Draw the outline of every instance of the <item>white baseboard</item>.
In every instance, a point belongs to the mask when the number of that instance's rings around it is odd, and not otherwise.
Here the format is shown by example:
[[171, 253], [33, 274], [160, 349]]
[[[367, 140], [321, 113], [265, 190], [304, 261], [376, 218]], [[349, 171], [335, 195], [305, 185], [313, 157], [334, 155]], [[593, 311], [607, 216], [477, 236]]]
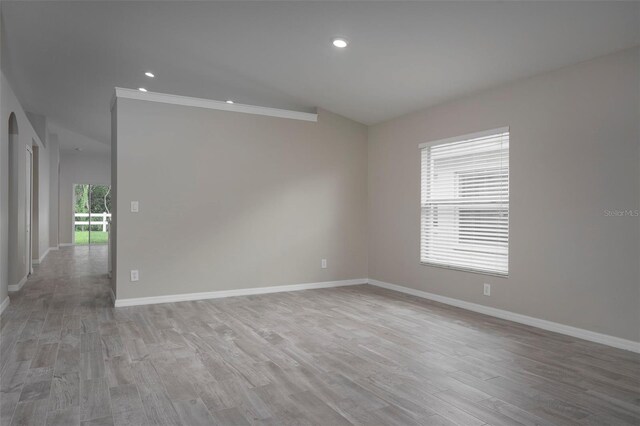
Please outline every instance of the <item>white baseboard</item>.
[[464, 301], [410, 288], [388, 283], [372, 279], [368, 279], [369, 284], [388, 289], [435, 301], [445, 304], [503, 319], [570, 336], [638, 353], [640, 353], [640, 342], [633, 341], [554, 322], [524, 315], [504, 310]]
[[38, 264], [42, 263], [42, 262], [52, 248], [47, 248], [47, 249], [42, 256], [38, 259], [31, 260], [33, 264]]
[[366, 278], [358, 279], [312, 283], [253, 288], [232, 290], [227, 290], [208, 292], [168, 295], [148, 297], [121, 299], [115, 299], [115, 307], [120, 307], [140, 305], [155, 304], [209, 299], [261, 294], [325, 288], [347, 286], [353, 285], [366, 284], [368, 280]]
[[10, 302], [10, 297], [9, 299], [8, 295], [2, 303], [0, 303], [0, 313], [1, 315], [8, 306], [9, 306]]
[[17, 283], [19, 284], [9, 285], [8, 286], [8, 291], [13, 292], [18, 291], [23, 287], [27, 280], [28, 275], [26, 275]]
[[112, 292], [115, 307], [120, 307], [188, 301], [283, 292], [356, 285], [368, 283], [372, 285], [404, 293], [487, 315], [590, 341], [634, 352], [640, 353], [640, 342], [633, 341], [558, 323], [487, 306], [422, 291], [376, 280], [375, 279], [358, 279], [289, 285], [195, 293], [169, 295], [122, 299], [116, 299]]
[[98, 243], [86, 244], [66, 243], [62, 243], [58, 245], [60, 248], [63, 247], [72, 247], [76, 246], [81, 247], [102, 246], [106, 246], [109, 244], [107, 243]]

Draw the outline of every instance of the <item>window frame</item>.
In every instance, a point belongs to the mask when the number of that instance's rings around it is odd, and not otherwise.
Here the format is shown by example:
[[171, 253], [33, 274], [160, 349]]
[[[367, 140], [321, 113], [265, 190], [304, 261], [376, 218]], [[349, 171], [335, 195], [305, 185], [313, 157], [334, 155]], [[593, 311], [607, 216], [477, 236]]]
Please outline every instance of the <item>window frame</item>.
[[[419, 244], [418, 255], [420, 265], [459, 271], [504, 278], [508, 278], [510, 269], [510, 256], [511, 234], [510, 229], [511, 225], [510, 196], [511, 194], [509, 189], [507, 201], [508, 223], [507, 228], [506, 259], [506, 272], [493, 271], [455, 265], [448, 265], [445, 263], [438, 263], [426, 261], [422, 259], [423, 234], [423, 215], [426, 205], [423, 201], [422, 196], [424, 175], [423, 177], [423, 168], [422, 153], [423, 149], [439, 145], [458, 142], [501, 134], [508, 133], [509, 148], [509, 153], [507, 167], [507, 184], [510, 189], [510, 151], [511, 139], [510, 126], [503, 127], [446, 138], [422, 143], [418, 145], [420, 152], [420, 199], [419, 206], [420, 214], [419, 221], [420, 225], [419, 232]], [[457, 177], [453, 183], [456, 193], [459, 189], [459, 183]], [[476, 247], [474, 244], [469, 244], [469, 248]], [[459, 217], [456, 213], [455, 220], [459, 221]], [[458, 231], [460, 226], [455, 226]]]

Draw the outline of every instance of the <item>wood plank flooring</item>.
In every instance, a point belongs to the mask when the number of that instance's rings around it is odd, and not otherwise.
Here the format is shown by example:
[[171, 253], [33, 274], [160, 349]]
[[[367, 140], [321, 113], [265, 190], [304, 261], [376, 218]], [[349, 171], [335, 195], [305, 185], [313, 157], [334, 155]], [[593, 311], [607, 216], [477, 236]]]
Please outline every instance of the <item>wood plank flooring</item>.
[[11, 294], [11, 304], [0, 319], [0, 421], [2, 425], [350, 425], [640, 425], [640, 355], [524, 326], [369, 286], [360, 286], [113, 309], [106, 276], [106, 248], [70, 247], [51, 252], [20, 292]]

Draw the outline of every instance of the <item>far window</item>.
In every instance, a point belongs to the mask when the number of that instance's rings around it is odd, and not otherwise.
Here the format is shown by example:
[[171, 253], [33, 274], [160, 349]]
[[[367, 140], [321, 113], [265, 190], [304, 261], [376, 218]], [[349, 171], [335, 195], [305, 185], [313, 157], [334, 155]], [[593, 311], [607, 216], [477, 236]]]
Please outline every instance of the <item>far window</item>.
[[508, 275], [509, 216], [509, 128], [495, 130], [421, 145], [421, 233], [420, 258], [422, 263], [439, 266], [502, 275]]

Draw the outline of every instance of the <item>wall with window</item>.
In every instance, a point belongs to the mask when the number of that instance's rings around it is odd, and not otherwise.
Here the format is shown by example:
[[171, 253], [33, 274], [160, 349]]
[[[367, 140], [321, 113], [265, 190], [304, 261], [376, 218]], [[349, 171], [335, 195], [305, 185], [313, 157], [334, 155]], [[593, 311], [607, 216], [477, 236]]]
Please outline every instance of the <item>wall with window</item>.
[[[506, 85], [389, 121], [369, 128], [369, 278], [633, 340], [640, 341], [640, 219], [631, 214], [640, 208], [640, 86], [640, 49], [635, 48]], [[420, 143], [496, 128], [510, 127], [510, 189], [509, 276], [505, 278], [420, 265]], [[483, 296], [483, 282], [492, 284], [491, 297]], [[628, 211], [631, 215], [616, 215], [620, 211]]]
[[75, 184], [110, 185], [111, 175], [111, 162], [110, 153], [87, 152], [71, 150], [63, 150], [60, 154], [60, 161], [59, 218], [59, 243], [64, 245], [73, 243], [74, 222], [73, 193]]

